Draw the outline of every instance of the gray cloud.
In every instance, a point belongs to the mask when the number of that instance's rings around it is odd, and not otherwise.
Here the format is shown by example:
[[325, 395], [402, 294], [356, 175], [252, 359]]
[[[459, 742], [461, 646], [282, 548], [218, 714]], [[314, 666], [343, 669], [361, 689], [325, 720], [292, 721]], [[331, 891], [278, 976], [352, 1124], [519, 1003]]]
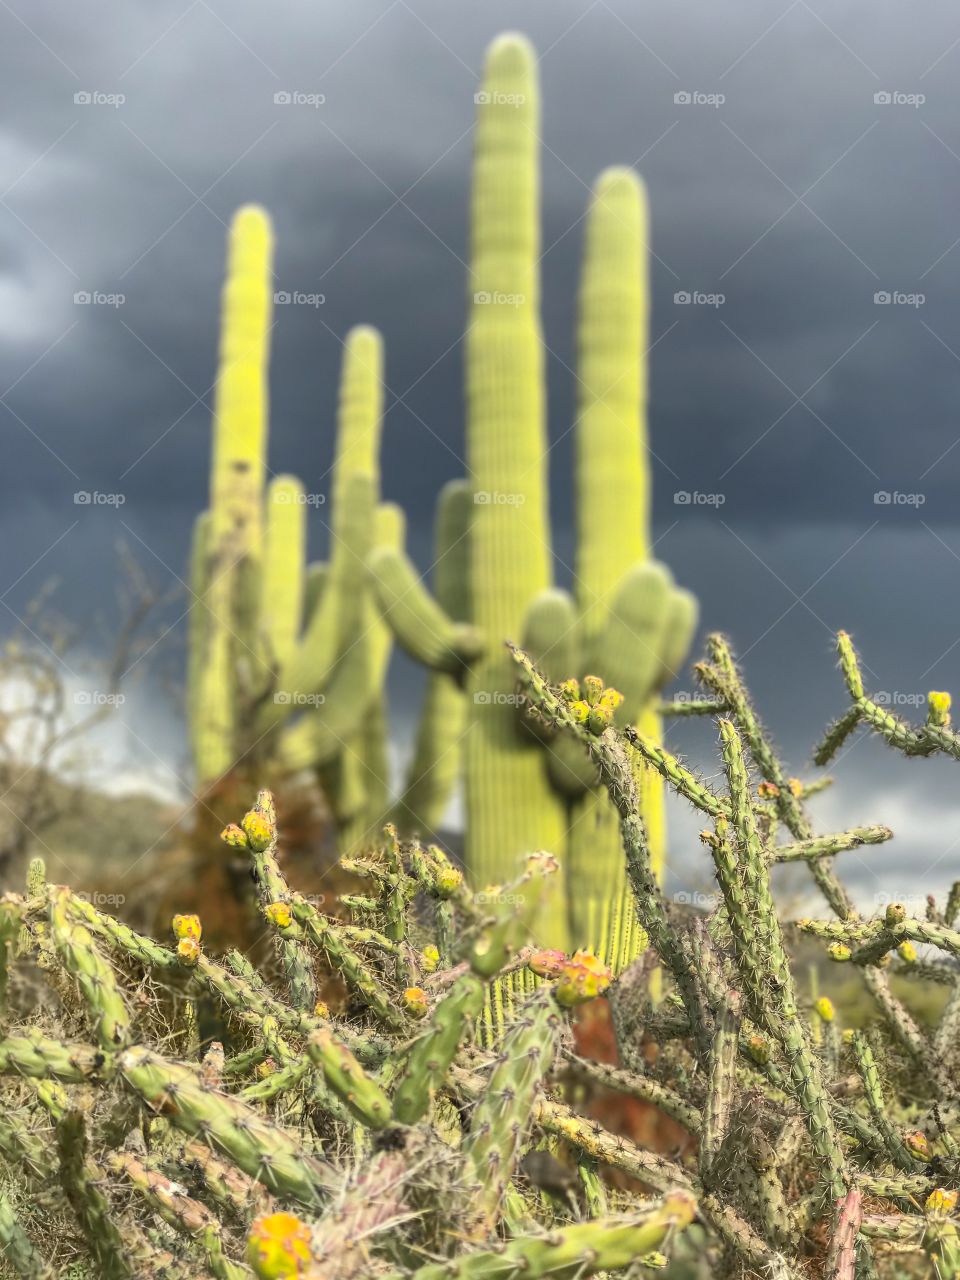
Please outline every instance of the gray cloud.
[[[544, 333], [550, 350], [551, 482], [560, 581], [570, 562], [574, 310], [584, 211], [592, 178], [609, 162], [636, 163], [650, 187], [654, 253], [652, 429], [661, 551], [702, 597], [705, 622], [732, 633], [786, 748], [797, 754], [839, 706], [827, 631], [844, 624], [862, 634], [878, 678], [897, 687], [955, 684], [960, 372], [960, 146], [954, 12], [939, 2], [909, 12], [896, 4], [739, 3], [726, 6], [527, 0], [522, 22], [543, 56]], [[61, 607], [79, 616], [111, 607], [114, 540], [123, 535], [167, 585], [183, 573], [191, 519], [204, 502], [225, 226], [237, 205], [255, 199], [271, 209], [277, 232], [276, 286], [325, 294], [323, 307], [276, 309], [271, 464], [320, 487], [330, 462], [340, 339], [353, 322], [382, 327], [388, 352], [384, 489], [409, 511], [413, 552], [427, 566], [434, 494], [444, 479], [463, 473], [462, 346], [472, 97], [485, 43], [519, 16], [504, 0], [477, 7], [413, 0], [376, 4], [183, 0], [140, 7], [93, 3], [80, 10], [14, 0], [0, 16], [0, 412], [6, 448], [0, 479], [0, 600], [17, 611], [52, 571], [62, 575]], [[123, 507], [77, 508], [74, 491], [122, 492]], [[124, 294], [122, 306], [73, 304], [79, 290]], [[278, 91], [326, 95], [321, 107], [274, 104]], [[722, 494], [723, 506], [675, 505], [675, 492]], [[125, 94], [122, 106], [74, 103], [75, 93]], [[675, 302], [675, 293], [723, 294], [722, 306]], [[397, 681], [401, 722], [409, 717], [415, 684]], [[874, 302], [876, 293], [925, 295], [922, 305]], [[876, 492], [922, 496], [923, 503], [874, 503]], [[925, 96], [921, 105], [873, 100], [882, 93]], [[681, 94], [724, 95], [721, 105], [674, 100]]]

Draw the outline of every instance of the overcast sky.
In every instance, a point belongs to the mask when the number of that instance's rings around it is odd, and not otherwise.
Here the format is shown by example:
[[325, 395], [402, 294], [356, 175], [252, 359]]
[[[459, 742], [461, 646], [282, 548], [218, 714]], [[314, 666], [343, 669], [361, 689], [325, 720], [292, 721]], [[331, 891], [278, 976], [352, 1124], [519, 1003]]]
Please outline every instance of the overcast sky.
[[[571, 446], [574, 303], [586, 200], [593, 177], [609, 163], [633, 163], [648, 182], [653, 226], [652, 424], [658, 552], [700, 596], [705, 625], [730, 633], [779, 740], [798, 770], [823, 724], [843, 706], [830, 632], [845, 625], [860, 639], [875, 687], [904, 698], [937, 686], [960, 692], [960, 20], [948, 3], [706, 3], [546, 0], [470, 5], [449, 0], [101, 3], [0, 0], [0, 574], [1, 632], [51, 575], [60, 576], [59, 608], [82, 623], [112, 608], [117, 539], [125, 539], [162, 587], [175, 587], [184, 571], [190, 526], [206, 497], [211, 395], [226, 223], [239, 203], [261, 201], [275, 220], [277, 289], [324, 295], [323, 305], [279, 307], [273, 338], [271, 464], [321, 488], [330, 458], [340, 340], [354, 322], [373, 322], [386, 335], [388, 407], [383, 453], [385, 494], [407, 508], [413, 554], [426, 567], [435, 491], [463, 472], [462, 344], [473, 94], [486, 43], [504, 28], [521, 26], [542, 55], [543, 291], [549, 379], [552, 504], [560, 582], [571, 562]], [[938, 765], [908, 766], [873, 741], [855, 745], [844, 764], [845, 800], [821, 802], [834, 822], [891, 816], [942, 881], [960, 870], [951, 775]], [[132, 702], [161, 774], [184, 765], [176, 713], [145, 693]], [[397, 744], [407, 738], [417, 683], [395, 676]], [[686, 727], [673, 740], [694, 752], [709, 746], [709, 727]], [[123, 506], [75, 505], [75, 491], [123, 494]], [[715, 505], [675, 503], [676, 492], [720, 496]], [[75, 303], [75, 294], [101, 294], [123, 302]], [[284, 92], [323, 103], [274, 103]]]

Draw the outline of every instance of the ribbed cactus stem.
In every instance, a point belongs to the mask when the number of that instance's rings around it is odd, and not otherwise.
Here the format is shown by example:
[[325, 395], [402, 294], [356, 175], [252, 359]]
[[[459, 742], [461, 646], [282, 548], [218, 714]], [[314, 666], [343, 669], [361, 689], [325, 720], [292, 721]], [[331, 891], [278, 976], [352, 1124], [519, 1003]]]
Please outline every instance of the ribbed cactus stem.
[[268, 662], [273, 670], [279, 670], [290, 658], [298, 641], [303, 615], [305, 582], [306, 528], [307, 503], [303, 485], [295, 476], [279, 475], [270, 482], [267, 495], [265, 546], [260, 599], [260, 631]]
[[576, 590], [586, 644], [597, 635], [620, 579], [635, 562], [647, 559], [650, 551], [650, 484], [646, 448], [646, 361], [649, 303], [646, 245], [649, 237], [647, 204], [643, 186], [632, 169], [610, 168], [597, 179], [588, 216], [579, 304], [576, 454]]
[[[471, 242], [466, 365], [468, 461], [475, 492], [470, 548], [473, 621], [485, 637], [487, 649], [472, 671], [468, 687], [470, 726], [466, 743], [467, 859], [476, 880], [504, 880], [514, 873], [519, 858], [534, 847], [559, 848], [563, 824], [560, 803], [545, 790], [541, 756], [519, 737], [512, 694], [514, 677], [502, 647], [505, 640], [519, 638], [528, 601], [551, 583], [551, 560], [547, 508], [544, 356], [539, 317], [539, 99], [534, 52], [524, 37], [509, 34], [496, 39], [488, 53], [478, 107], [471, 219]], [[563, 945], [565, 931], [558, 897], [541, 925], [540, 937]]]
[[267, 370], [272, 292], [272, 233], [266, 212], [252, 205], [240, 209], [231, 224], [215, 402], [209, 525], [206, 536], [207, 559], [203, 605], [207, 612], [202, 658], [196, 665], [197, 685], [191, 696], [196, 702], [195, 762], [201, 782], [214, 778], [229, 768], [236, 756], [237, 664], [245, 663], [251, 685], [256, 682], [255, 587], [262, 548], [262, 513], [267, 424]]

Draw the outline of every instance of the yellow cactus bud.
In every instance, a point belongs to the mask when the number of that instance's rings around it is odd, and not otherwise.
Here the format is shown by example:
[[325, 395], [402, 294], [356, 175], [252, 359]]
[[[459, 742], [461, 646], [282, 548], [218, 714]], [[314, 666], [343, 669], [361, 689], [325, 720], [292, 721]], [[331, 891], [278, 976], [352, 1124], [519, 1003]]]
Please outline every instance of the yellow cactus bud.
[[180, 962], [188, 967], [193, 967], [198, 963], [201, 953], [201, 947], [199, 941], [193, 937], [183, 937], [177, 943], [177, 955]]
[[788, 786], [791, 793], [794, 797], [799, 797], [803, 794], [804, 788], [804, 783], [799, 779], [794, 777], [788, 778]]
[[927, 719], [929, 724], [939, 727], [948, 727], [950, 723], [950, 715], [952, 699], [948, 692], [936, 691], [930, 691], [927, 697], [928, 712]]
[[425, 947], [420, 954], [420, 958], [421, 966], [426, 973], [433, 973], [438, 969], [440, 961], [440, 954], [438, 948], [432, 944]]
[[952, 1214], [957, 1205], [958, 1197], [958, 1192], [954, 1190], [949, 1190], [942, 1188], [936, 1188], [930, 1193], [925, 1202], [925, 1212], [931, 1216], [938, 1217], [945, 1217]]
[[330, 1018], [330, 1013], [329, 1007], [324, 1001], [317, 1001], [314, 1010], [314, 1015], [319, 1018]]
[[774, 784], [764, 780], [759, 783], [757, 789], [758, 796], [763, 799], [773, 799], [780, 795], [779, 788]]
[[822, 996], [816, 1002], [814, 1007], [820, 1018], [826, 1023], [832, 1023], [835, 1018], [835, 1008], [831, 999], [826, 996]]
[[247, 849], [249, 847], [247, 837], [242, 828], [236, 824], [232, 823], [225, 827], [221, 833], [220, 838], [231, 847]]
[[175, 914], [171, 923], [174, 936], [179, 939], [192, 938], [199, 941], [202, 935], [202, 926], [199, 916], [195, 914]]
[[559, 686], [560, 697], [569, 702], [580, 700], [580, 688], [579, 681], [575, 678], [571, 678], [562, 682]]
[[588, 675], [583, 678], [582, 685], [583, 695], [589, 707], [595, 706], [599, 699], [604, 687], [603, 681], [600, 677], [592, 675]]
[[913, 943], [907, 940], [901, 943], [897, 949], [899, 955], [904, 962], [911, 964], [917, 962], [918, 954], [916, 948]]
[[828, 953], [833, 960], [839, 962], [849, 961], [852, 954], [851, 948], [845, 944], [837, 942], [833, 942], [827, 949]]
[[277, 901], [268, 905], [264, 910], [264, 914], [268, 921], [280, 929], [288, 928], [293, 922], [293, 915], [287, 902]]
[[413, 1016], [417, 1018], [425, 1017], [429, 1008], [429, 1002], [427, 994], [421, 987], [407, 987], [402, 994], [401, 1001], [404, 1009]]
[[463, 874], [455, 867], [445, 862], [436, 869], [434, 877], [434, 892], [443, 899], [448, 899], [454, 896], [461, 888], [463, 884]]
[[752, 1034], [747, 1041], [747, 1049], [751, 1057], [759, 1064], [764, 1064], [768, 1062], [770, 1058], [770, 1051], [769, 1046], [765, 1039], [757, 1034]]
[[559, 978], [567, 961], [567, 957], [564, 951], [547, 949], [534, 952], [528, 959], [528, 967], [533, 973], [546, 978]]
[[291, 1213], [279, 1212], [258, 1218], [253, 1223], [248, 1240], [247, 1260], [260, 1280], [282, 1280], [302, 1274], [312, 1260], [310, 1245], [311, 1235], [309, 1227]]
[[845, 1045], [852, 1045], [854, 1038], [854, 1031], [851, 1027], [843, 1031], [842, 1036], [842, 1040]]
[[611, 706], [600, 701], [590, 709], [587, 720], [587, 727], [594, 734], [598, 736], [613, 724], [614, 715]]
[[272, 1057], [268, 1057], [255, 1067], [255, 1073], [259, 1079], [264, 1079], [273, 1074], [278, 1070], [276, 1061]]
[[600, 698], [597, 705], [608, 707], [615, 713], [624, 702], [624, 695], [615, 688], [609, 687], [605, 689]]
[[582, 700], [578, 700], [570, 704], [570, 711], [574, 719], [578, 723], [582, 723], [586, 722], [590, 713], [590, 708], [588, 703]]
[[255, 808], [244, 816], [242, 825], [251, 849], [258, 852], [266, 850], [276, 837], [276, 827], [274, 822], [263, 812]]
[[930, 1150], [929, 1141], [925, 1134], [920, 1130], [910, 1132], [905, 1135], [905, 1141], [907, 1146], [915, 1157], [925, 1161], [930, 1159]]
[[557, 1001], [566, 1009], [601, 995], [609, 985], [612, 978], [612, 972], [599, 958], [590, 951], [578, 950], [563, 966], [554, 991]]
[[887, 927], [893, 927], [903, 921], [906, 917], [906, 909], [902, 903], [896, 902], [887, 905], [884, 916], [884, 920]]

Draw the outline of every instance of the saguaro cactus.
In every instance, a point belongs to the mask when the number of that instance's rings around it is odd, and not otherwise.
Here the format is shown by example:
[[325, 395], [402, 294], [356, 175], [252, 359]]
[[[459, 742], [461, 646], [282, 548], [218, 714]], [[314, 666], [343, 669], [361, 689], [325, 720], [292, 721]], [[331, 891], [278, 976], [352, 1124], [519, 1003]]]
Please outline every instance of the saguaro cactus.
[[[261, 548], [265, 432], [244, 419], [242, 465], [230, 469], [219, 417], [212, 508], [197, 528], [194, 580], [218, 626], [196, 619], [191, 638], [191, 669], [196, 705], [195, 751], [202, 778], [214, 775], [251, 745], [285, 769], [318, 769], [346, 845], [362, 844], [387, 809], [385, 673], [393, 639], [430, 672], [411, 771], [391, 814], [402, 831], [434, 832], [459, 778], [465, 786], [467, 858], [475, 878], [505, 882], [532, 848], [557, 849], [572, 883], [556, 876], [537, 931], [543, 942], [604, 945], [612, 962], [629, 959], [631, 918], [612, 810], [578, 744], [528, 729], [503, 641], [520, 639], [556, 680], [595, 674], [626, 695], [617, 720], [657, 731], [651, 699], [685, 654], [695, 620], [695, 605], [650, 558], [649, 476], [645, 428], [648, 292], [645, 269], [646, 207], [641, 183], [628, 169], [601, 174], [589, 213], [579, 319], [576, 584], [573, 596], [555, 589], [547, 499], [545, 371], [539, 309], [539, 98], [535, 55], [525, 37], [500, 36], [489, 49], [478, 105], [471, 216], [466, 361], [468, 480], [447, 486], [438, 502], [433, 596], [405, 554], [401, 513], [379, 503], [379, 450], [383, 356], [379, 334], [361, 327], [346, 340], [332, 499], [330, 562], [322, 574], [304, 570], [304, 491], [292, 477], [277, 477], [265, 498], [266, 547]], [[264, 214], [248, 230], [246, 211], [237, 219], [226, 298], [224, 351], [240, 350], [262, 376], [265, 348], [234, 336], [254, 330], [240, 306], [268, 276]], [[662, 861], [661, 783], [651, 776], [640, 780], [657, 858]], [[230, 591], [213, 573], [229, 532]], [[224, 404], [234, 404], [231, 364], [222, 374]]]
[[194, 758], [200, 778], [213, 778], [227, 769], [235, 760], [234, 738], [239, 702], [236, 685], [239, 666], [251, 667], [257, 658], [252, 620], [262, 537], [262, 512], [268, 413], [266, 384], [272, 295], [272, 235], [268, 216], [259, 207], [247, 206], [238, 211], [230, 230], [219, 365], [216, 387], [209, 518], [203, 520], [195, 540], [194, 587], [202, 601], [195, 614], [191, 642], [196, 660], [192, 672], [195, 682], [189, 697]]
[[[468, 685], [469, 731], [466, 742], [466, 849], [473, 875], [481, 881], [506, 879], [522, 853], [535, 848], [559, 848], [565, 823], [561, 803], [544, 785], [543, 764], [531, 741], [520, 734], [513, 690], [515, 681], [502, 640], [521, 633], [529, 600], [551, 584], [552, 568], [547, 503], [544, 355], [539, 318], [539, 94], [534, 50], [523, 37], [508, 35], [497, 39], [488, 52], [482, 90], [478, 97], [471, 221], [471, 277], [469, 281], [466, 379], [468, 460], [476, 501], [470, 535], [472, 616], [487, 640], [485, 651], [472, 670]], [[562, 941], [562, 880], [554, 892], [555, 940]]]

